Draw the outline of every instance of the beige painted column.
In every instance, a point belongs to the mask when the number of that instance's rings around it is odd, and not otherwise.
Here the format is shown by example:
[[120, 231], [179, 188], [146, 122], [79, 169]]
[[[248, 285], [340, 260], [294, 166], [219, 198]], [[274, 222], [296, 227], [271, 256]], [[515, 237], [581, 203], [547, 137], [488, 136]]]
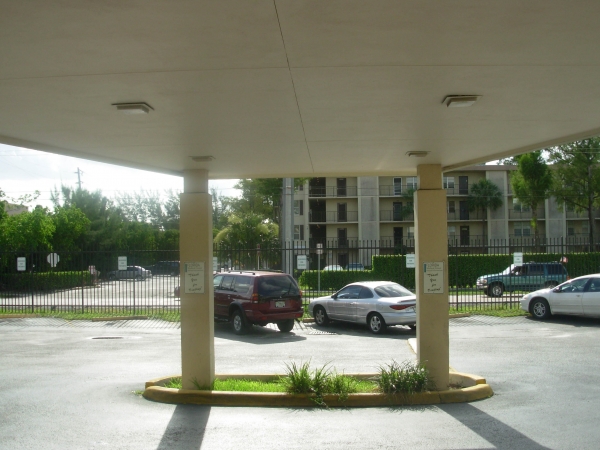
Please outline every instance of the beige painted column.
[[446, 194], [442, 184], [442, 173], [440, 165], [419, 165], [417, 169], [419, 187], [414, 195], [415, 227], [417, 314], [417, 359], [428, 369], [438, 391], [448, 388], [449, 376], [448, 268]]
[[[184, 170], [184, 192], [180, 197], [180, 235], [181, 285], [180, 289], [181, 307], [182, 384], [184, 389], [195, 389], [194, 381], [203, 386], [212, 384], [214, 377], [214, 313], [212, 269], [213, 256], [212, 249], [212, 206], [211, 197], [208, 191], [208, 172], [204, 170]], [[199, 280], [193, 280], [190, 276], [186, 281], [186, 263], [198, 263], [204, 263], [204, 276]], [[203, 293], [200, 292], [198, 281], [202, 282], [204, 286]], [[195, 267], [189, 264], [187, 268]]]

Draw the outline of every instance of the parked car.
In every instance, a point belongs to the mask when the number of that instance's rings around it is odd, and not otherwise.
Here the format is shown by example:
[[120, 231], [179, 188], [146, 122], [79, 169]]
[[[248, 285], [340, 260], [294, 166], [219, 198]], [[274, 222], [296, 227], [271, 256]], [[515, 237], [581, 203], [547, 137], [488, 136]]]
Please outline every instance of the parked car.
[[350, 283], [333, 295], [318, 298], [311, 301], [308, 308], [308, 313], [315, 319], [315, 323], [319, 326], [325, 326], [332, 320], [360, 323], [366, 324], [372, 333], [377, 334], [384, 332], [387, 326], [396, 325], [406, 325], [416, 330], [416, 295], [399, 284], [387, 281], [373, 281], [369, 282]]
[[361, 263], [349, 263], [346, 268], [346, 270], [351, 271], [364, 271], [365, 269], [364, 265]]
[[327, 265], [321, 270], [326, 271], [340, 271], [345, 270], [339, 265]]
[[138, 280], [144, 280], [152, 276], [152, 272], [139, 266], [127, 266], [127, 270], [121, 270], [111, 271], [106, 274], [109, 280], [133, 279]]
[[546, 319], [555, 314], [574, 315], [579, 315], [593, 317], [600, 317], [600, 273], [578, 277], [563, 283], [556, 287], [543, 289], [524, 295], [521, 300], [521, 309], [530, 312], [534, 319]]
[[157, 263], [151, 266], [146, 267], [146, 269], [151, 271], [155, 275], [165, 275], [178, 276], [180, 273], [180, 261], [158, 261]]
[[477, 289], [485, 291], [489, 296], [496, 297], [501, 297], [503, 292], [526, 291], [532, 291], [543, 288], [552, 288], [569, 279], [566, 267], [559, 262], [540, 263], [536, 262], [528, 262], [519, 266], [511, 265], [500, 273], [481, 276], [476, 281]]
[[281, 332], [291, 332], [295, 320], [303, 316], [302, 294], [295, 280], [289, 274], [260, 271], [238, 271], [232, 272], [218, 273], [213, 277], [214, 289], [214, 309], [215, 319], [226, 320], [230, 321], [236, 334], [245, 334], [253, 324], [261, 326], [271, 323], [275, 323]]

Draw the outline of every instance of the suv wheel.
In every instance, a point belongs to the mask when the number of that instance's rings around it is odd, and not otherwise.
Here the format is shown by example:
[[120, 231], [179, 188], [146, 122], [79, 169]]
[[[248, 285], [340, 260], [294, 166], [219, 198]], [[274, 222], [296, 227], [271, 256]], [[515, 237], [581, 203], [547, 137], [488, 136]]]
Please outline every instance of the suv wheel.
[[242, 335], [247, 333], [249, 329], [244, 314], [238, 309], [233, 311], [231, 317], [231, 321], [235, 334]]
[[283, 321], [279, 321], [276, 323], [278, 328], [280, 332], [287, 333], [291, 331], [293, 329], [294, 325], [294, 319], [288, 319]]
[[503, 285], [500, 283], [496, 283], [489, 287], [489, 294], [493, 297], [501, 297], [504, 291]]
[[530, 311], [533, 317], [534, 318], [540, 320], [549, 318], [551, 314], [548, 302], [542, 298], [537, 298], [532, 301], [530, 307]]

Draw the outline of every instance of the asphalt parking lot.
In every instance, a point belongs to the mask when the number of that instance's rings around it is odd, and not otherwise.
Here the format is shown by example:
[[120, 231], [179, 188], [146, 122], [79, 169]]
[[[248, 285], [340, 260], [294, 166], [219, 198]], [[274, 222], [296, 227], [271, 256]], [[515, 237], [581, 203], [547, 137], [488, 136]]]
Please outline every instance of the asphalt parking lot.
[[[422, 407], [325, 410], [270, 408], [234, 408], [160, 404], [147, 401], [134, 392], [142, 390], [145, 381], [158, 376], [180, 373], [180, 331], [177, 324], [153, 321], [96, 322], [49, 319], [0, 319], [0, 449], [29, 449], [271, 449], [284, 447], [294, 449], [406, 449], [597, 449], [600, 438], [598, 405], [600, 398], [600, 320], [562, 318], [540, 323], [524, 317], [502, 319], [477, 316], [450, 320], [450, 362], [456, 370], [485, 376], [496, 393], [492, 398], [474, 403]], [[283, 372], [285, 362], [310, 360], [313, 365], [329, 364], [344, 372], [372, 372], [383, 362], [415, 358], [406, 341], [415, 335], [406, 327], [394, 327], [385, 336], [371, 336], [364, 327], [335, 324], [324, 331], [311, 325], [296, 328], [287, 336], [269, 328], [256, 328], [249, 336], [237, 337], [223, 323], [215, 326], [216, 372], [221, 373], [262, 373]]]

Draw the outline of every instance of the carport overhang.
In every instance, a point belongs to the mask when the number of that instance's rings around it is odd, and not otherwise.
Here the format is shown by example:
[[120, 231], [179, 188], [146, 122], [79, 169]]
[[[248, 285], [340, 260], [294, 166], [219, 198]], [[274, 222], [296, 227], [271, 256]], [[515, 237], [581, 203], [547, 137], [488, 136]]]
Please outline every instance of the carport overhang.
[[[600, 133], [600, 62], [599, 2], [546, 0], [489, 2], [470, 0], [447, 2], [420, 0], [318, 0], [108, 1], [18, 2], [0, 0], [0, 142], [29, 148], [184, 176], [181, 216], [181, 261], [205, 261], [207, 275], [211, 269], [210, 205], [207, 179], [250, 177], [293, 177], [383, 175], [418, 175], [421, 180], [416, 199], [417, 262], [447, 262], [445, 216], [441, 172], [595, 135]], [[182, 338], [184, 383], [209, 383], [214, 375], [212, 322], [212, 287], [208, 275], [204, 294], [182, 292]], [[419, 308], [419, 340], [434, 336], [429, 344], [419, 343], [419, 358], [436, 373], [447, 372], [448, 350], [447, 318], [443, 319], [444, 302], [424, 291], [422, 279], [418, 284]], [[445, 106], [448, 95], [477, 96], [474, 106], [458, 108]], [[115, 105], [143, 102], [150, 106], [136, 114], [125, 114]], [[426, 152], [422, 157], [410, 156], [412, 152]]]

